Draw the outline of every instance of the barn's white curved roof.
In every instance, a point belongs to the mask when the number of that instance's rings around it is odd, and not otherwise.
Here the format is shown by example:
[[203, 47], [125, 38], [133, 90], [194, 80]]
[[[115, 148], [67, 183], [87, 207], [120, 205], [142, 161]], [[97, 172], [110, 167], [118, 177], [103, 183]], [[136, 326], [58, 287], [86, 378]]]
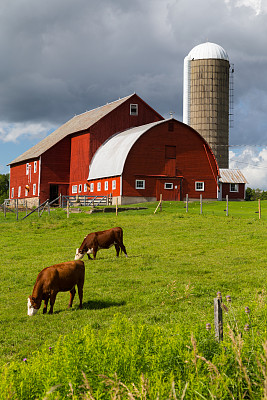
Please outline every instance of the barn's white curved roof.
[[201, 44], [194, 47], [189, 53], [187, 57], [191, 60], [206, 59], [218, 59], [229, 60], [229, 58], [227, 52], [219, 45], [214, 43], [208, 42]]
[[110, 177], [111, 176], [119, 176], [122, 174], [125, 162], [130, 150], [137, 140], [146, 132], [153, 127], [160, 124], [161, 124], [167, 121], [165, 120], [155, 122], [129, 129], [120, 133], [114, 135], [107, 140], [96, 152], [93, 158], [89, 167], [89, 173], [88, 180]]

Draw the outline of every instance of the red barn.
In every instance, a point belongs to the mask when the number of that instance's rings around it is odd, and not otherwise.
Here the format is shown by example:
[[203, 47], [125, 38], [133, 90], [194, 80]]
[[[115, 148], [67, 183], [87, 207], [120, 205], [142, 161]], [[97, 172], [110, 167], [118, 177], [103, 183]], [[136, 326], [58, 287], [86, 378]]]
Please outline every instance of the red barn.
[[161, 120], [164, 118], [135, 94], [126, 97], [74, 117], [44, 139], [10, 163], [10, 199], [27, 199], [29, 206], [38, 205], [39, 199], [41, 203], [48, 199], [51, 201], [60, 195], [75, 194], [87, 194], [87, 179], [90, 162], [97, 149], [113, 134], [132, 127]]
[[174, 119], [166, 120], [135, 94], [126, 97], [74, 117], [44, 139], [10, 163], [10, 200], [16, 199], [27, 200], [30, 207], [48, 199], [52, 202], [59, 194], [76, 196], [93, 195], [112, 195], [113, 201], [122, 204], [159, 200], [161, 193], [164, 200], [183, 200], [187, 194], [190, 199], [199, 199], [201, 194], [203, 199], [216, 199], [223, 197], [224, 183], [219, 182], [220, 174], [216, 160], [209, 146], [203, 137], [191, 127]]
[[129, 129], [114, 135], [110, 138], [96, 151], [89, 168], [88, 182], [90, 186], [90, 192], [95, 195], [103, 195], [112, 192], [119, 200], [119, 204], [135, 203], [135, 202], [159, 200], [161, 193], [163, 200], [183, 200], [187, 194], [192, 198], [199, 199], [201, 193], [203, 199], [217, 199], [217, 184], [219, 172], [217, 163], [209, 146], [200, 134], [190, 127], [174, 119], [163, 120]]

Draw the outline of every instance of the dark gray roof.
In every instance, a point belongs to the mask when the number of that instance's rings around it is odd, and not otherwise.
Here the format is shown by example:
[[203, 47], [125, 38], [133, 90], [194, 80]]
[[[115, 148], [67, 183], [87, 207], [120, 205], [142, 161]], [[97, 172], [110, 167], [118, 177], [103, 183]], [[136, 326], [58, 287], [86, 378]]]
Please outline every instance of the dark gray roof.
[[34, 158], [38, 158], [42, 154], [50, 148], [69, 135], [73, 133], [78, 132], [85, 130], [89, 128], [98, 121], [113, 110], [119, 106], [135, 94], [131, 94], [131, 95], [92, 110], [86, 112], [82, 114], [75, 116], [38, 143], [8, 164], [10, 165]]

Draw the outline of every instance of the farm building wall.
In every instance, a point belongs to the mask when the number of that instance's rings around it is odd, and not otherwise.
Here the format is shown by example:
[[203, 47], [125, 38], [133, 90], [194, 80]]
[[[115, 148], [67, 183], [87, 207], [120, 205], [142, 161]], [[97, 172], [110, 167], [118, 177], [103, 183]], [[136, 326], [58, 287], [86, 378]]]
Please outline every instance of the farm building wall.
[[[132, 146], [126, 158], [122, 175], [122, 180], [120, 192], [112, 193], [113, 197], [119, 195], [118, 204], [128, 204], [136, 202], [151, 201], [159, 200], [161, 193], [164, 200], [183, 200], [187, 194], [192, 198], [199, 198], [200, 194], [207, 199], [217, 199], [217, 185], [218, 167], [215, 159], [208, 145], [200, 135], [190, 127], [175, 120], [170, 120], [150, 127]], [[104, 178], [99, 180], [89, 181], [90, 184], [94, 183], [94, 195], [106, 195], [105, 190], [110, 186], [106, 186], [108, 178]]]
[[[123, 131], [135, 126], [139, 126], [148, 123], [163, 120], [163, 117], [161, 116], [141, 99], [138, 95], [133, 95], [130, 99], [124, 102], [110, 113], [106, 115], [93, 125], [92, 125], [88, 131], [73, 135], [71, 139], [71, 153], [70, 176], [69, 195], [76, 195], [74, 194], [82, 195], [91, 194], [100, 195], [100, 190], [96, 191], [97, 181], [93, 192], [88, 193], [87, 181], [90, 162], [96, 151], [106, 140], [116, 133]], [[108, 191], [101, 188], [101, 194], [106, 195], [111, 192], [114, 196], [119, 196], [120, 192], [118, 182], [115, 190]], [[137, 115], [130, 115], [130, 104], [137, 104]]]
[[10, 167], [10, 191], [9, 196], [12, 207], [13, 203], [13, 199], [19, 199], [19, 204], [23, 202], [23, 199], [26, 199], [29, 206], [35, 205], [38, 203], [39, 185], [39, 180], [40, 164], [39, 159], [32, 159], [25, 162], [19, 163], [15, 165]]
[[[109, 114], [105, 116], [90, 128], [91, 137], [90, 140], [90, 162], [97, 149], [110, 137], [114, 134], [136, 126], [140, 126], [149, 123], [158, 121], [164, 118], [161, 116], [140, 98], [136, 94], [128, 100], [123, 103]], [[130, 115], [130, 104], [137, 104], [138, 108], [138, 115]]]
[[[207, 199], [217, 199], [217, 182], [218, 168], [214, 157], [209, 147], [201, 136], [195, 131], [186, 125], [177, 121], [173, 121], [158, 125], [139, 138], [129, 153], [123, 173], [122, 196], [130, 196], [155, 197], [159, 199], [160, 194], [171, 200], [183, 200], [187, 194], [192, 198], [199, 198], [200, 194]], [[136, 188], [136, 180], [145, 180], [144, 188]], [[196, 190], [196, 182], [203, 182], [203, 190]], [[165, 183], [170, 183], [170, 185], [165, 186]], [[164, 189], [166, 187], [173, 189]]]
[[239, 183], [234, 185], [236, 191], [232, 191], [231, 188], [231, 184], [229, 183], [222, 183], [222, 199], [226, 199], [226, 195], [228, 195], [228, 199], [231, 200], [244, 200], [245, 198], [245, 183]]
[[70, 137], [66, 137], [66, 138], [59, 142], [44, 153], [42, 154], [41, 158], [40, 199], [41, 204], [48, 199], [51, 200], [61, 194], [65, 196], [68, 192], [69, 179], [70, 171]]

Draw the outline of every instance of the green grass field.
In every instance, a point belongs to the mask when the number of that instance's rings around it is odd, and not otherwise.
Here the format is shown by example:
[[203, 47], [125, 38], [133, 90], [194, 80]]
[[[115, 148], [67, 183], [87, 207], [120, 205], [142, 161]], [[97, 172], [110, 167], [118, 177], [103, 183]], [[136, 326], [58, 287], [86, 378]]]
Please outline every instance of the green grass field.
[[[262, 399], [267, 379], [260, 371], [256, 378], [249, 377], [253, 391], [240, 368], [244, 387], [230, 388], [230, 393], [224, 388], [225, 397], [210, 395], [206, 385], [194, 388], [197, 366], [195, 355], [190, 363], [190, 376], [177, 378], [177, 366], [174, 355], [178, 351], [173, 341], [176, 335], [184, 352], [183, 363], [187, 360], [186, 346], [190, 347], [191, 355], [196, 354], [194, 336], [199, 343], [199, 357], [214, 359], [223, 365], [227, 360], [222, 361], [224, 348], [238, 340], [238, 336], [231, 340], [231, 332], [244, 334], [244, 325], [250, 323], [246, 357], [251, 357], [250, 366], [255, 365], [264, 355], [263, 345], [266, 340], [267, 314], [266, 300], [267, 264], [267, 237], [266, 232], [267, 202], [262, 201], [260, 221], [257, 202], [229, 202], [229, 217], [225, 215], [225, 202], [204, 202], [201, 216], [199, 203], [190, 203], [187, 214], [184, 203], [164, 202], [162, 212], [154, 213], [157, 203], [146, 204], [147, 210], [127, 211], [118, 213], [73, 214], [67, 219], [65, 211], [52, 209], [49, 217], [46, 212], [39, 218], [34, 214], [23, 220], [16, 221], [15, 214], [0, 215], [1, 246], [0, 263], [2, 289], [0, 296], [1, 311], [0, 356], [2, 368], [2, 398], [32, 398], [45, 398], [45, 394], [53, 384], [61, 384], [65, 387], [51, 392], [48, 398], [64, 398], [66, 390], [70, 398], [78, 398], [80, 381], [70, 383], [72, 374], [69, 358], [74, 358], [74, 369], [82, 380], [87, 363], [83, 358], [89, 347], [96, 358], [95, 363], [106, 353], [111, 354], [92, 369], [99, 374], [114, 374], [126, 384], [134, 382], [144, 389], [145, 383], [140, 381], [141, 374], [151, 369], [148, 365], [156, 365], [155, 354], [161, 354], [161, 374], [155, 378], [148, 374], [149, 380], [155, 384], [149, 391], [155, 395], [131, 398], [154, 399], [164, 385], [182, 398], [184, 392], [184, 398], [231, 398], [231, 393], [247, 393], [248, 398]], [[58, 293], [53, 315], [43, 315], [41, 311], [35, 316], [27, 317], [27, 297], [31, 293], [38, 273], [47, 266], [74, 259], [75, 250], [81, 243], [85, 235], [92, 231], [107, 229], [114, 226], [121, 226], [124, 231], [124, 241], [129, 257], [122, 255], [117, 259], [114, 248], [99, 251], [95, 261], [89, 261], [84, 257], [86, 268], [83, 311], [78, 309], [78, 296], [71, 311], [67, 309], [69, 293]], [[219, 290], [222, 294], [224, 304], [228, 294], [232, 299], [228, 313], [224, 313], [224, 328], [229, 334], [223, 346], [214, 341], [213, 300]], [[11, 381], [26, 378], [26, 372], [32, 373], [35, 364], [39, 370], [47, 371], [43, 363], [49, 348], [53, 349], [58, 363], [52, 367], [58, 371], [57, 379], [52, 379], [49, 373], [43, 373], [50, 377], [46, 382], [42, 376], [25, 389], [21, 382], [11, 388]], [[147, 350], [148, 357], [144, 364], [136, 365], [134, 371], [121, 369], [121, 362], [126, 366], [132, 351], [137, 359], [149, 343], [154, 343], [154, 356]], [[103, 385], [91, 378], [88, 393], [95, 399], [105, 398]], [[173, 361], [168, 364], [163, 356], [164, 351]], [[118, 352], [126, 359], [115, 362]], [[110, 386], [123, 388], [115, 379]], [[211, 333], [205, 330], [206, 323], [212, 324]], [[68, 371], [60, 364], [60, 353], [65, 365]], [[244, 312], [246, 305], [252, 312], [248, 315]], [[90, 375], [92, 368], [87, 367], [86, 378]], [[166, 391], [159, 398], [164, 399], [177, 397], [165, 397]], [[147, 333], [140, 339], [138, 331]], [[118, 343], [124, 343], [124, 347], [117, 348]], [[49, 353], [48, 366], [52, 358]], [[15, 379], [14, 370], [19, 372]], [[103, 342], [95, 343], [102, 337]], [[102, 354], [98, 347], [105, 349]]]

